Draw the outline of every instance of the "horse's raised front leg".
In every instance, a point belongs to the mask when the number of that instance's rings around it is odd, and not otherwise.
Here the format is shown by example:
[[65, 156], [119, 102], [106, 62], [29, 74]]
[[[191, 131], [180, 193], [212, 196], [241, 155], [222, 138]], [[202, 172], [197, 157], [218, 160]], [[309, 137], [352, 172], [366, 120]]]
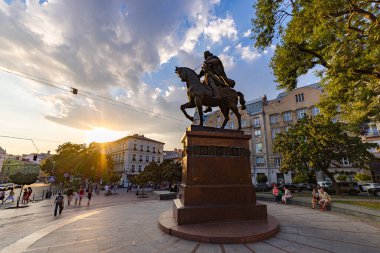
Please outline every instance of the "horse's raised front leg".
[[182, 112], [183, 112], [186, 117], [187, 118], [192, 121], [194, 121], [194, 118], [189, 115], [186, 111], [185, 109], [192, 108], [196, 107], [194, 106], [196, 105], [192, 102], [187, 102], [189, 103], [186, 103], [182, 105], [181, 106], [180, 108]]

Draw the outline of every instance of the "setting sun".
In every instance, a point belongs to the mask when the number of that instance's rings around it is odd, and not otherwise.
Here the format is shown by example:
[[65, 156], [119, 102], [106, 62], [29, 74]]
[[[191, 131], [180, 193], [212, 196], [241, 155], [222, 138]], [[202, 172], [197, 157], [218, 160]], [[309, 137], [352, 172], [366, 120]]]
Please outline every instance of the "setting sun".
[[113, 131], [103, 128], [94, 128], [91, 130], [85, 131], [85, 138], [87, 143], [96, 142], [100, 142], [100, 143], [113, 141], [128, 135], [128, 133], [126, 132]]

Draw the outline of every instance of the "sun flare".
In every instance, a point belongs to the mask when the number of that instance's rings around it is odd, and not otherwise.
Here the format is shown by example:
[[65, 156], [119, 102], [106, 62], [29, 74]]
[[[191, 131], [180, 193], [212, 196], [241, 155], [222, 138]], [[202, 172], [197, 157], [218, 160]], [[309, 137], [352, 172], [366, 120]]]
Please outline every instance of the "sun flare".
[[101, 142], [99, 143], [114, 141], [123, 137], [127, 135], [127, 133], [125, 132], [113, 131], [103, 128], [97, 128], [97, 127], [90, 130], [85, 131], [85, 138], [87, 143], [96, 142]]

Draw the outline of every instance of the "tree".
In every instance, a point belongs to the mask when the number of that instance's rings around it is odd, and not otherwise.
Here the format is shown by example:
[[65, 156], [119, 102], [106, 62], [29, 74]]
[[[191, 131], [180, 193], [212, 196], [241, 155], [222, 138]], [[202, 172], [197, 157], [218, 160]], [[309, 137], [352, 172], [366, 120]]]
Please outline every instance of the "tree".
[[338, 113], [342, 119], [357, 126], [363, 123], [380, 120], [380, 34], [379, 1], [363, 0], [321, 0], [317, 1], [295, 0], [280, 0], [276, 1], [258, 0], [254, 6], [256, 15], [252, 20], [254, 36], [253, 35], [254, 45], [261, 50], [279, 41], [270, 64], [280, 88], [290, 90], [297, 87], [297, 78], [312, 69], [317, 69], [316, 74], [321, 77], [321, 84], [324, 88], [325, 92], [320, 105], [323, 113], [332, 117]]
[[342, 167], [339, 162], [343, 159], [349, 159], [355, 167], [368, 169], [368, 163], [374, 156], [367, 150], [378, 145], [370, 143], [363, 143], [359, 137], [350, 135], [346, 132], [347, 126], [342, 123], [334, 123], [320, 116], [312, 118], [306, 118], [299, 121], [286, 132], [277, 134], [274, 143], [274, 151], [282, 154], [282, 162], [280, 170], [284, 172], [293, 171], [297, 174], [307, 174], [312, 170], [318, 170], [324, 172], [332, 181], [336, 190], [337, 185], [332, 173], [328, 170], [331, 165], [338, 167]]
[[182, 168], [181, 164], [180, 164], [176, 162], [176, 163], [170, 160], [164, 160], [162, 163], [158, 164], [154, 162], [152, 162], [143, 169], [145, 170], [135, 177], [137, 181], [146, 183], [151, 182], [159, 186], [162, 182], [166, 181], [171, 182], [177, 182], [181, 180], [182, 174]]
[[19, 172], [15, 174], [9, 176], [13, 183], [21, 185], [23, 187], [21, 187], [19, 196], [17, 200], [17, 209], [19, 206], [19, 204], [23, 190], [24, 185], [28, 185], [32, 184], [37, 181], [38, 175], [39, 174], [34, 173], [30, 173], [26, 174]]
[[347, 175], [343, 174], [337, 174], [339, 175], [335, 178], [340, 182], [341, 190], [341, 195], [343, 199], [343, 193], [342, 182], [345, 182], [347, 179]]
[[266, 175], [264, 174], [259, 174], [258, 176], [257, 174], [256, 181], [259, 183], [267, 183], [268, 181], [268, 179]]
[[369, 174], [361, 173], [356, 173], [354, 177], [357, 181], [361, 182], [365, 182], [371, 180], [371, 176]]

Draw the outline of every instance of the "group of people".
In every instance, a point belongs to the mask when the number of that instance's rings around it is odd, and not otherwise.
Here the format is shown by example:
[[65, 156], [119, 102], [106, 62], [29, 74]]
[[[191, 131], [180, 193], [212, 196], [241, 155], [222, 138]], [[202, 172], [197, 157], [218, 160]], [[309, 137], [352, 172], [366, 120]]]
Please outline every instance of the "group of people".
[[27, 204], [27, 203], [32, 200], [30, 200], [32, 193], [33, 192], [31, 187], [27, 187], [29, 188], [25, 188], [22, 196], [22, 200], [21, 203], [23, 204]]
[[276, 185], [274, 185], [272, 191], [273, 196], [274, 194], [274, 201], [277, 203], [287, 204], [288, 199], [294, 198], [290, 190], [286, 187], [280, 188]]
[[13, 203], [14, 201], [14, 197], [15, 193], [13, 188], [12, 187], [9, 191], [9, 193], [7, 197], [6, 195], [6, 191], [4, 188], [1, 192], [0, 190], [0, 198], [1, 204], [3, 204], [7, 201], [9, 200], [9, 201]]
[[[318, 187], [314, 187], [312, 193], [312, 208], [315, 209], [316, 205], [319, 205], [321, 210], [327, 210], [327, 206], [331, 203], [331, 198], [329, 194], [321, 187], [317, 188]], [[293, 198], [291, 191], [287, 188], [285, 187], [281, 188], [276, 185], [274, 185], [272, 191], [273, 197], [274, 195], [274, 201], [277, 203], [287, 204], [288, 199]]]
[[[93, 187], [92, 185], [88, 185], [87, 187], [82, 186], [81, 185], [77, 191], [75, 191], [71, 188], [68, 189], [66, 194], [67, 196], [67, 205], [70, 206], [73, 199], [75, 200], [74, 205], [76, 205], [80, 206], [84, 197], [87, 197], [88, 201], [87, 202], [87, 206], [89, 206], [93, 195]], [[60, 191], [54, 202], [55, 209], [54, 210], [54, 217], [55, 215], [56, 217], [58, 210], [60, 215], [61, 214], [64, 207], [64, 197]]]

